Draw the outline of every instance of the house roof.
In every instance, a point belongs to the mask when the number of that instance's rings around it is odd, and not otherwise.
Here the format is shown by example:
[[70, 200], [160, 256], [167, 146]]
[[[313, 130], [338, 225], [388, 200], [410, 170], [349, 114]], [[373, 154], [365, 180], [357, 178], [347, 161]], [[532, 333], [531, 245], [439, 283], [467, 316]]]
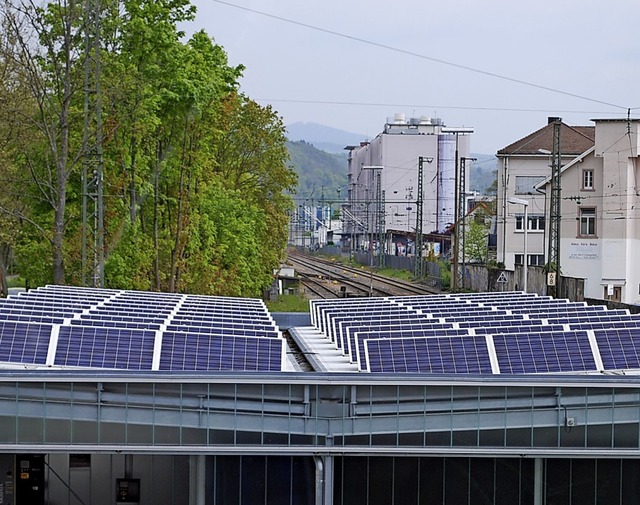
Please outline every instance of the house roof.
[[[539, 150], [549, 151], [553, 151], [553, 144], [554, 124], [551, 120], [546, 126], [515, 142], [498, 151], [497, 156], [514, 155], [530, 155], [541, 154]], [[578, 155], [583, 153], [595, 145], [595, 126], [571, 126], [561, 123], [560, 138], [560, 150], [562, 155]]]

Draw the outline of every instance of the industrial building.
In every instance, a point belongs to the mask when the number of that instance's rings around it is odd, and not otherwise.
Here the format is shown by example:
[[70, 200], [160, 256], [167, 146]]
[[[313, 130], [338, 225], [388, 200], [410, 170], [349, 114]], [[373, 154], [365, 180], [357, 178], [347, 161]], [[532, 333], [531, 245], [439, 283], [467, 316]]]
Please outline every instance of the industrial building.
[[[345, 147], [349, 151], [348, 192], [346, 202], [343, 206], [343, 244], [348, 244], [350, 250], [365, 249], [375, 249], [384, 244], [383, 253], [407, 255], [407, 239], [415, 239], [416, 234], [443, 234], [453, 226], [457, 219], [458, 195], [464, 199], [468, 190], [466, 177], [455, 174], [464, 173], [464, 165], [469, 162], [471, 128], [448, 128], [440, 118], [423, 117], [407, 119], [404, 114], [397, 114], [392, 118], [388, 118], [383, 130], [372, 141]], [[432, 246], [439, 252], [440, 242], [433, 241]]]
[[625, 311], [514, 292], [312, 301], [309, 322], [289, 329], [287, 338], [260, 300], [49, 286], [0, 300], [0, 502], [4, 504], [272, 504], [361, 505], [404, 504], [633, 504], [639, 500], [640, 441], [640, 318]]

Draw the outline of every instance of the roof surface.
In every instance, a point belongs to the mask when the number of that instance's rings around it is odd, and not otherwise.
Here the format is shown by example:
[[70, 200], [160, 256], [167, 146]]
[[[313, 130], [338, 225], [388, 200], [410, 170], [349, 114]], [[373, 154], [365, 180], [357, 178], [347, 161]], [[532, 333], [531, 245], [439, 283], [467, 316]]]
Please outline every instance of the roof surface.
[[[551, 122], [542, 128], [519, 140], [505, 147], [497, 152], [497, 156], [514, 155], [538, 155], [543, 154], [539, 150], [549, 151], [553, 151], [553, 136], [554, 124]], [[560, 150], [562, 155], [579, 155], [595, 145], [595, 126], [571, 126], [561, 123], [560, 138]]]

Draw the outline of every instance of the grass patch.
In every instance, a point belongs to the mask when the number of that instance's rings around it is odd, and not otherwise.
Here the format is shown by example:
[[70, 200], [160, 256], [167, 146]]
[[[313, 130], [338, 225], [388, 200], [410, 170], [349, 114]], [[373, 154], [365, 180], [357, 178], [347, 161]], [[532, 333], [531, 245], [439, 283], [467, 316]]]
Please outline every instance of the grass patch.
[[15, 275], [12, 275], [7, 277], [7, 286], [10, 288], [22, 287], [22, 288], [26, 287], [25, 280], [19, 276]]
[[275, 301], [269, 301], [265, 302], [269, 311], [272, 312], [309, 312], [309, 305], [308, 300], [296, 295], [282, 295]]
[[407, 281], [413, 281], [414, 277], [413, 272], [406, 270], [401, 270], [389, 268], [382, 268], [376, 271], [376, 273], [388, 277], [395, 278]]

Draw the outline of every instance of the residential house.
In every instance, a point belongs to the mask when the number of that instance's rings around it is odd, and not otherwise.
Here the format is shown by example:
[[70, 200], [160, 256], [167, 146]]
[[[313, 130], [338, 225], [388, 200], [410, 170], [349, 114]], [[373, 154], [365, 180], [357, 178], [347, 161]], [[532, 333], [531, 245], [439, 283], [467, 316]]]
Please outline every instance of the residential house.
[[[561, 174], [559, 251], [561, 276], [583, 278], [585, 298], [609, 299], [626, 303], [640, 303], [640, 227], [638, 209], [640, 189], [638, 165], [638, 127], [640, 120], [628, 119], [594, 119], [595, 126], [570, 126], [561, 122], [559, 143]], [[547, 263], [551, 184], [551, 153], [553, 149], [554, 123], [558, 118], [550, 118], [546, 126], [498, 151], [499, 164], [498, 185], [498, 258], [508, 270], [524, 263], [524, 205], [509, 202], [509, 198], [527, 201], [527, 264], [543, 266]]]

